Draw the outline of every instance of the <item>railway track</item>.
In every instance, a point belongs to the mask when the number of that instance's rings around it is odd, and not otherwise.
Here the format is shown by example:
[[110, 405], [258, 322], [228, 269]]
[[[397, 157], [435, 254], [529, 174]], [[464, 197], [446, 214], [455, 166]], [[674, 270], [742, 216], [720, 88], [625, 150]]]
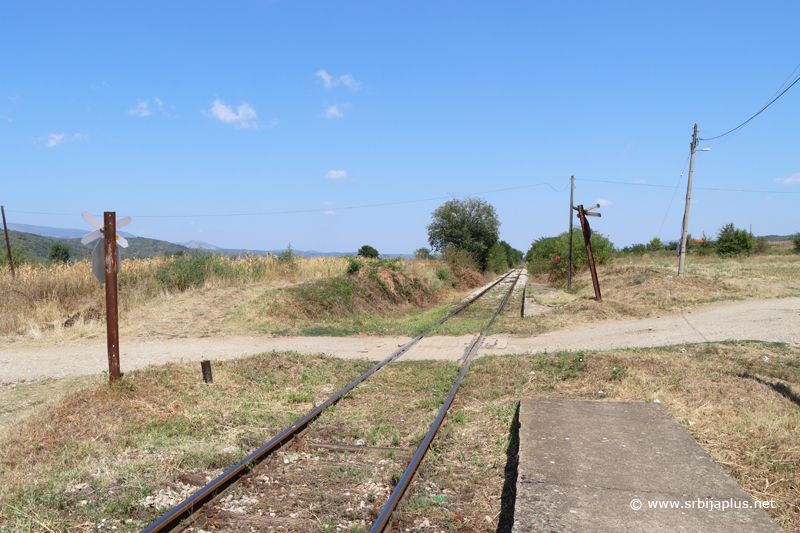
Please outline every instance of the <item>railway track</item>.
[[[266, 497], [273, 496], [282, 501], [286, 494], [295, 498], [294, 492], [286, 493], [287, 487], [282, 485], [281, 476], [275, 474], [275, 469], [291, 468], [295, 460], [285, 459], [281, 466], [275, 457], [276, 452], [301, 442], [310, 429], [309, 424], [354, 389], [409, 351], [433, 330], [458, 316], [469, 320], [468, 314], [472, 311], [472, 320], [481, 313], [480, 307], [491, 306], [491, 300], [481, 298], [494, 292], [502, 292], [499, 305], [486, 326], [467, 347], [460, 361], [461, 372], [435, 419], [400, 476], [397, 461], [386, 459], [379, 461], [366, 460], [382, 470], [388, 466], [394, 472], [389, 483], [374, 483], [373, 492], [363, 494], [370, 503], [387, 498], [370, 529], [370, 533], [387, 531], [392, 514], [412, 481], [430, 445], [442, 424], [459, 387], [490, 328], [507, 303], [523, 271], [512, 270], [496, 280], [464, 302], [456, 309], [384, 359], [259, 448], [176, 506], [141, 532], [148, 533], [190, 531], [204, 531], [198, 524], [217, 530], [225, 523], [224, 530], [269, 531], [291, 527], [296, 516], [290, 516], [288, 521], [270, 510], [265, 514], [241, 516], [241, 509], [229, 504], [234, 498], [230, 491], [241, 484], [239, 497], [245, 491]], [[396, 455], [409, 456], [411, 449], [399, 450], [395, 448], [374, 448], [362, 445], [356, 446], [329, 445], [323, 444], [310, 444], [311, 449], [358, 453], [376, 453], [392, 458]], [[313, 502], [309, 507], [309, 512], [313, 517]], [[348, 460], [338, 466], [347, 468]], [[307, 455], [300, 454], [295, 456], [306, 459]], [[360, 507], [366, 506], [362, 499]], [[389, 485], [395, 485], [390, 492]]]

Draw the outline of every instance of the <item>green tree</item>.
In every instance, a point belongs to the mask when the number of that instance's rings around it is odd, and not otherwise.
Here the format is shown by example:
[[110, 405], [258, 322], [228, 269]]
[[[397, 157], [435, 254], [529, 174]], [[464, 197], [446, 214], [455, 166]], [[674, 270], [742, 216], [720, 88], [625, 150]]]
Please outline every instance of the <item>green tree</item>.
[[655, 237], [648, 243], [647, 247], [648, 251], [657, 251], [664, 250], [664, 245], [660, 239], [659, 237]]
[[358, 251], [357, 255], [362, 257], [369, 258], [379, 258], [379, 252], [373, 247], [369, 245], [363, 245]]
[[429, 243], [434, 250], [443, 251], [449, 248], [459, 251], [465, 251], [470, 255], [481, 270], [486, 270], [491, 249], [498, 241], [500, 224], [493, 206], [481, 198], [466, 197], [462, 199], [453, 198], [439, 207], [433, 212], [431, 224], [427, 226]]
[[423, 247], [420, 248], [414, 251], [414, 258], [417, 259], [430, 259], [433, 257], [431, 253], [430, 249]]
[[70, 254], [69, 245], [62, 243], [53, 243], [50, 249], [48, 258], [51, 263], [67, 263], [70, 258]]
[[743, 229], [737, 229], [732, 222], [719, 229], [716, 245], [716, 249], [719, 255], [723, 256], [738, 255], [749, 255], [754, 251], [755, 245], [755, 239], [749, 232]]
[[794, 253], [800, 253], [800, 232], [799, 232], [797, 233], [796, 233], [792, 240], [794, 249]]

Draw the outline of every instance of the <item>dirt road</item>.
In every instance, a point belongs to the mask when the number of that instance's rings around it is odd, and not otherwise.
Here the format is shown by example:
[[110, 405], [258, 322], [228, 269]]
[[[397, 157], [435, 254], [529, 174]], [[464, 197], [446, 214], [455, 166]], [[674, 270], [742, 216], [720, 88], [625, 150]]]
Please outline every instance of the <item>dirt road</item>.
[[[713, 305], [661, 318], [603, 323], [526, 337], [500, 335], [487, 337], [479, 355], [530, 353], [563, 350], [602, 350], [627, 347], [644, 347], [728, 340], [754, 340], [789, 343], [800, 347], [800, 298], [787, 298]], [[121, 365], [123, 372], [153, 364], [160, 364], [170, 361], [191, 361], [231, 359], [272, 350], [289, 350], [305, 353], [322, 353], [337, 357], [377, 360], [385, 357], [410, 338], [403, 337], [266, 337], [221, 335], [210, 338], [183, 338], [170, 340], [138, 341], [121, 339]], [[96, 342], [40, 348], [32, 347], [0, 350], [0, 383], [5, 383], [99, 373], [108, 369], [105, 340]], [[472, 336], [456, 337], [434, 337], [426, 339], [402, 358], [407, 359], [459, 359]]]

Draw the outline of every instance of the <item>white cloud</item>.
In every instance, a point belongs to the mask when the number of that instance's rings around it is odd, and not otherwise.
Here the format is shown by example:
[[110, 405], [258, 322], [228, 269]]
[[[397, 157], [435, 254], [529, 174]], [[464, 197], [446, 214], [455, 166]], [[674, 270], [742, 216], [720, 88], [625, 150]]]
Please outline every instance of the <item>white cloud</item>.
[[323, 212], [325, 213], [323, 214], [328, 215], [336, 215], [337, 213], [335, 211], [331, 210], [327, 210]]
[[325, 178], [332, 179], [343, 179], [347, 178], [347, 172], [344, 170], [330, 170], [327, 174], [326, 172]]
[[131, 115], [136, 115], [141, 117], [145, 117], [151, 115], [152, 113], [148, 107], [149, 100], [143, 101], [138, 101], [137, 105], [130, 109], [129, 109], [128, 113]]
[[236, 112], [229, 106], [223, 103], [219, 100], [215, 100], [208, 114], [228, 124], [234, 124], [236, 128], [241, 129], [258, 128], [257, 124], [255, 120], [257, 117], [256, 112], [248, 103], [243, 103], [238, 107]]
[[46, 147], [55, 147], [65, 142], [76, 141], [81, 141], [88, 140], [89, 136], [88, 134], [75, 133], [68, 136], [64, 133], [60, 134], [54, 134], [52, 133], [46, 136], [37, 138], [40, 141], [44, 141]]
[[12, 122], [12, 120], [11, 118], [6, 116], [0, 115], [0, 120], [5, 120], [9, 122]]
[[795, 173], [791, 177], [783, 178], [775, 178], [774, 181], [776, 183], [789, 185], [796, 184], [800, 184], [800, 174]]
[[773, 197], [769, 197], [769, 196], [765, 198], [765, 200], [770, 201], [774, 200], [774, 198]]
[[324, 118], [343, 118], [343, 115], [336, 104], [329, 107], [326, 111], [322, 116]]
[[643, 184], [647, 183], [647, 181], [643, 179], [642, 179], [632, 182], [638, 184]]
[[358, 90], [361, 86], [361, 84], [355, 80], [351, 74], [346, 74], [335, 78], [328, 73], [325, 69], [321, 69], [314, 74], [322, 80], [324, 88], [330, 88], [341, 85], [346, 87], [353, 91]]
[[325, 69], [322, 69], [318, 71], [315, 75], [321, 78], [326, 89], [332, 87], [332, 77], [327, 73]]
[[46, 147], [54, 147], [62, 143], [66, 134], [50, 134], [44, 139], [47, 139]]
[[607, 207], [613, 205], [613, 202], [610, 201], [605, 199], [599, 199], [595, 202], [598, 204], [603, 207]]

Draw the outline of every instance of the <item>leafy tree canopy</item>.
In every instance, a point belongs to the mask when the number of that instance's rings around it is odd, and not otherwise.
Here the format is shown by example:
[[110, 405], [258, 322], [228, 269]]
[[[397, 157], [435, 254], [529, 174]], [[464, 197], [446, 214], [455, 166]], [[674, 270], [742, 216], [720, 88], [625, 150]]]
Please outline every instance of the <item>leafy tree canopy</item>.
[[379, 258], [379, 252], [373, 247], [369, 245], [363, 245], [358, 251], [358, 256], [369, 258]]
[[487, 268], [489, 255], [491, 249], [499, 239], [499, 228], [500, 224], [493, 206], [481, 198], [466, 197], [462, 199], [454, 198], [444, 203], [433, 212], [431, 224], [427, 226], [429, 243], [434, 250], [444, 250], [449, 248], [466, 251], [483, 271]]

